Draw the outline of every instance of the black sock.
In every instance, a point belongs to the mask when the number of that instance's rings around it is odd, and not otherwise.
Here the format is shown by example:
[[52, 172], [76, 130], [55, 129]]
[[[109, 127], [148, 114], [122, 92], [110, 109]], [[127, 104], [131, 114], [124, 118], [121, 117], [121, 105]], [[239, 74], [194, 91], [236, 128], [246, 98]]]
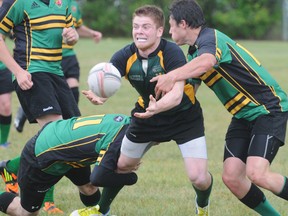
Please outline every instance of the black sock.
[[285, 179], [284, 185], [282, 191], [278, 194], [276, 194], [277, 196], [282, 198], [286, 200], [288, 200], [288, 184], [287, 177], [284, 177]]
[[4, 192], [0, 194], [0, 211], [3, 211], [1, 212], [6, 213], [8, 207], [17, 195], [16, 195], [12, 193], [6, 192]]
[[241, 202], [250, 208], [253, 209], [266, 199], [264, 194], [255, 184], [251, 184], [250, 190], [248, 192], [242, 199], [239, 199]]
[[82, 194], [81, 192], [79, 193], [80, 197], [80, 198], [82, 202], [85, 206], [94, 206], [99, 202], [101, 195], [99, 188], [95, 193], [89, 196]]

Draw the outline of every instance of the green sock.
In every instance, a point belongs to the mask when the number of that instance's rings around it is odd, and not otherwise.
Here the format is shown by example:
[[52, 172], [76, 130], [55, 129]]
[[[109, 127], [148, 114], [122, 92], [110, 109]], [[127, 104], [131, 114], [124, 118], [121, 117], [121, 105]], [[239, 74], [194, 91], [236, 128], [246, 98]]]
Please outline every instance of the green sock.
[[100, 208], [99, 211], [103, 214], [107, 213], [109, 210], [110, 206], [114, 199], [117, 195], [119, 192], [124, 186], [120, 186], [122, 187], [105, 187], [103, 188], [100, 200], [98, 204]]
[[53, 186], [46, 192], [44, 200], [42, 204], [43, 207], [44, 205], [44, 203], [47, 202], [54, 202], [54, 186]]
[[211, 183], [209, 187], [204, 191], [202, 191], [198, 189], [193, 185], [192, 185], [197, 195], [197, 201], [196, 199], [198, 206], [199, 206], [203, 208], [204, 207], [208, 205], [209, 203], [209, 199], [211, 192], [213, 184], [213, 178], [211, 173], [210, 172], [211, 178]]
[[12, 115], [8, 116], [4, 116], [0, 115], [0, 145], [5, 143], [7, 142], [10, 130], [11, 124]]
[[20, 156], [18, 156], [12, 159], [7, 162], [6, 167], [8, 171], [13, 173], [17, 175], [19, 169], [20, 163]]
[[280, 214], [274, 209], [266, 198], [261, 202], [260, 203], [260, 204], [253, 209], [255, 211], [261, 215], [262, 216], [280, 216]]

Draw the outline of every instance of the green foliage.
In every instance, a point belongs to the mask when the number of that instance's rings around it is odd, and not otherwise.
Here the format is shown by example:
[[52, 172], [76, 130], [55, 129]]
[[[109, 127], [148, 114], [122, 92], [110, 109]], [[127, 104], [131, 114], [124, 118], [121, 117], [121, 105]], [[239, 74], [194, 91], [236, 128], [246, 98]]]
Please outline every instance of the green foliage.
[[[207, 0], [197, 0], [203, 9], [208, 26], [216, 28], [235, 38], [250, 39], [265, 39], [274, 26], [278, 26], [281, 22], [281, 0]], [[162, 8], [165, 14], [168, 16], [168, 8], [172, 1], [173, 0], [107, 0], [103, 1], [99, 0], [86, 0], [82, 5], [84, 22], [88, 26], [103, 32], [104, 36], [125, 37], [131, 37], [131, 20], [133, 12], [136, 8], [145, 4], [154, 4]], [[168, 32], [169, 26], [167, 21], [166, 26], [165, 36], [168, 36]], [[275, 35], [281, 35], [280, 27]]]

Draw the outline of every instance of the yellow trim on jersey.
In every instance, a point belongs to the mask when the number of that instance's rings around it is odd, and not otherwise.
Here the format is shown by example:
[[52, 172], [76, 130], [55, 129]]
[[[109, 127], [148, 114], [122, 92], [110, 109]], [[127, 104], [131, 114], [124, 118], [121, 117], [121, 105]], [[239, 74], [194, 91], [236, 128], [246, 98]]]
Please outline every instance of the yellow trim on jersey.
[[36, 52], [48, 54], [62, 54], [62, 48], [58, 49], [52, 49], [38, 48], [32, 48], [32, 50], [31, 48], [32, 52]]
[[4, 30], [4, 31], [8, 33], [9, 31], [10, 33], [10, 30], [14, 27], [14, 23], [6, 17], [5, 16], [3, 20], [0, 24], [0, 28]]
[[258, 61], [256, 57], [249, 51], [238, 43], [235, 44], [249, 54], [254, 61], [260, 66], [261, 65], [260, 61]]
[[163, 52], [160, 50], [157, 55], [160, 59], [160, 63], [161, 67], [165, 70], [164, 63]]
[[236, 113], [249, 103], [252, 101], [243, 94], [244, 93], [240, 93], [238, 94], [233, 98], [225, 104], [225, 107], [227, 110], [236, 103], [240, 101], [241, 99], [245, 98], [241, 103], [231, 110], [229, 111], [233, 116]]
[[184, 91], [185, 93], [188, 97], [192, 103], [193, 104], [195, 104], [195, 93], [193, 85], [189, 84], [186, 84], [184, 87]]
[[126, 80], [128, 76], [128, 74], [133, 64], [137, 59], [137, 53], [134, 53], [127, 61], [126, 70], [125, 75]]

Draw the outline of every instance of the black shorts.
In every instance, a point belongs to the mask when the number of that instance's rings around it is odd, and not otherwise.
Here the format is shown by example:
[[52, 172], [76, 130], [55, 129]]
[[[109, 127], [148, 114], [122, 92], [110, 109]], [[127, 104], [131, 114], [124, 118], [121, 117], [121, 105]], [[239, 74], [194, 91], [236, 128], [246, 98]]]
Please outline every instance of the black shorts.
[[[275, 156], [277, 152], [279, 147], [284, 145], [286, 133], [286, 129], [288, 116], [288, 112], [281, 113], [276, 113], [265, 115], [260, 116], [255, 120], [251, 122], [243, 119], [237, 119], [233, 117], [230, 124], [226, 134], [226, 143], [224, 153], [224, 160], [230, 157], [236, 157], [240, 159], [245, 163], [248, 156], [260, 156], [266, 158], [271, 163]], [[267, 147], [275, 148], [270, 151]]]
[[39, 133], [29, 140], [25, 146], [21, 154], [19, 171], [18, 172], [18, 182], [20, 187], [21, 205], [24, 209], [30, 212], [34, 212], [41, 208], [46, 192], [54, 185], [64, 176], [70, 179], [73, 184], [79, 186], [85, 185], [90, 182], [90, 175], [91, 173], [90, 166], [79, 168], [73, 168], [68, 171], [62, 175], [52, 175], [44, 172], [38, 167], [41, 166], [41, 161], [38, 161], [35, 155], [35, 144], [39, 134], [43, 129]]
[[200, 105], [196, 107], [192, 107], [184, 111], [178, 112], [173, 115], [164, 115], [158, 114], [146, 119], [142, 119], [134, 117], [134, 112], [142, 112], [144, 111], [140, 106], [136, 105], [131, 114], [131, 122], [126, 133], [127, 138], [133, 142], [140, 143], [148, 142], [152, 141], [159, 142], [167, 142], [173, 140], [178, 144], [182, 144], [191, 140], [204, 136], [204, 121], [202, 111]]
[[67, 83], [64, 77], [49, 73], [42, 72], [32, 73], [32, 78], [33, 84], [32, 88], [28, 90], [22, 90], [18, 85], [17, 81], [13, 82], [18, 98], [25, 113], [30, 123], [36, 123], [36, 119], [42, 116], [49, 114], [57, 114], [62, 115], [64, 119], [67, 119], [76, 116], [80, 116], [80, 111], [74, 98], [72, 92]]
[[79, 82], [80, 72], [80, 68], [78, 60], [75, 54], [71, 56], [67, 56], [62, 58], [61, 66], [64, 73], [65, 78], [74, 78], [78, 80]]
[[12, 81], [12, 73], [6, 68], [1, 70], [0, 71], [0, 94], [11, 93], [11, 92], [15, 90], [14, 89]]

